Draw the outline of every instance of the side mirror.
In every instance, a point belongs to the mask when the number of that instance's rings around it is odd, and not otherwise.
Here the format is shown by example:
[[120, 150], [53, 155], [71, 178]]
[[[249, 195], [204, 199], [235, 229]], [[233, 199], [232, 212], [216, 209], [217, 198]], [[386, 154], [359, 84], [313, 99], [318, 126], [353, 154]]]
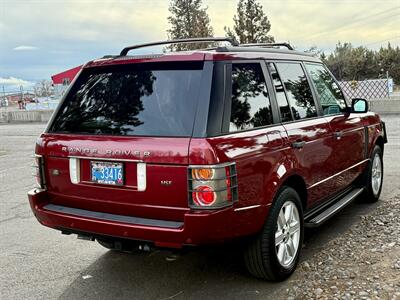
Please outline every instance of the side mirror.
[[354, 98], [356, 99], [352, 99], [352, 109], [351, 109], [353, 113], [364, 113], [368, 112], [368, 103], [366, 99], [358, 98]]

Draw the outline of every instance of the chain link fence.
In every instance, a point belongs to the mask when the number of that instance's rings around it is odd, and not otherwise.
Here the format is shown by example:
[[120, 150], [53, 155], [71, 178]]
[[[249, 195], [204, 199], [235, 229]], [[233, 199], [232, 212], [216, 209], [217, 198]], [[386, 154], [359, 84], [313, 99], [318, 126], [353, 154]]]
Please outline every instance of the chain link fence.
[[353, 81], [343, 81], [339, 82], [343, 92], [348, 99], [358, 98], [371, 99], [380, 99], [389, 98], [390, 94], [389, 87], [389, 81], [392, 79], [371, 79], [373, 80]]

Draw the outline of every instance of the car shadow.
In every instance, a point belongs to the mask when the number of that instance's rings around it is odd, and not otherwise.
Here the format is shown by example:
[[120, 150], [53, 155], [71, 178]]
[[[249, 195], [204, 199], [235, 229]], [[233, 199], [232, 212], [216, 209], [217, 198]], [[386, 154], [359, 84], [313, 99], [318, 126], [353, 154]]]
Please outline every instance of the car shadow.
[[[287, 282], [275, 283], [266, 282], [252, 278], [246, 271], [242, 262], [240, 247], [234, 244], [229, 244], [219, 247], [195, 249], [174, 259], [169, 251], [156, 251], [149, 253], [137, 253], [133, 254], [108, 251], [81, 273], [63, 293], [59, 299], [172, 299], [203, 298], [227, 298], [232, 299], [255, 298], [263, 298], [267, 297], [273, 299], [285, 298]], [[358, 220], [360, 215], [368, 214], [377, 204], [368, 205], [356, 203], [350, 205], [318, 229], [306, 230], [302, 257], [302, 261], [310, 259], [328, 242], [341, 234], [350, 228], [352, 224]], [[303, 272], [300, 268], [297, 272]], [[90, 275], [89, 279], [86, 275]]]

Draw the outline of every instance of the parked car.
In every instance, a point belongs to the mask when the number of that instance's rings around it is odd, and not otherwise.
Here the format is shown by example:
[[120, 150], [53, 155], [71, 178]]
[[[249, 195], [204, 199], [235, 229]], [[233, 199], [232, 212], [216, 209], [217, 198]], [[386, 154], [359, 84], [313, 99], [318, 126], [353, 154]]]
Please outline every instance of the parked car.
[[[348, 104], [334, 77], [318, 58], [294, 50], [287, 44], [263, 44], [241, 45], [227, 38], [206, 38], [153, 43], [127, 47], [120, 54], [91, 61], [84, 66], [61, 102], [44, 132], [36, 142], [36, 176], [39, 187], [29, 192], [29, 201], [35, 216], [41, 224], [79, 237], [97, 241], [106, 248], [120, 250], [163, 248], [181, 249], [187, 246], [211, 245], [234, 240], [246, 245], [244, 259], [249, 272], [256, 277], [271, 280], [284, 280], [295, 270], [302, 247], [304, 228], [319, 226], [356, 198], [366, 202], [377, 202], [382, 189], [384, 145], [387, 141], [384, 123], [377, 114], [368, 111], [368, 102], [363, 99], [354, 99]], [[194, 41], [229, 41], [232, 45], [200, 50], [149, 55], [127, 56], [129, 51], [145, 46]]]
[[3, 99], [0, 99], [0, 107], [8, 107], [8, 99], [4, 97]]

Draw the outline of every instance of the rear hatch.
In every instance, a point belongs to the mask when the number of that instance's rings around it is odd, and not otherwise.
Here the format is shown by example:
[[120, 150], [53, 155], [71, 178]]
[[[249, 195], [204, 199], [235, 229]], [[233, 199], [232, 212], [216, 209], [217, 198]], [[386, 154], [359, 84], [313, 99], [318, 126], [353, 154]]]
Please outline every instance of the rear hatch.
[[193, 129], [202, 77], [203, 61], [179, 63], [150, 63], [114, 65], [86, 68], [81, 73], [61, 105], [47, 132], [42, 135], [45, 156], [46, 182], [51, 202], [60, 205], [103, 212], [157, 219], [181, 221], [188, 208], [188, 185], [187, 180], [188, 150]]

